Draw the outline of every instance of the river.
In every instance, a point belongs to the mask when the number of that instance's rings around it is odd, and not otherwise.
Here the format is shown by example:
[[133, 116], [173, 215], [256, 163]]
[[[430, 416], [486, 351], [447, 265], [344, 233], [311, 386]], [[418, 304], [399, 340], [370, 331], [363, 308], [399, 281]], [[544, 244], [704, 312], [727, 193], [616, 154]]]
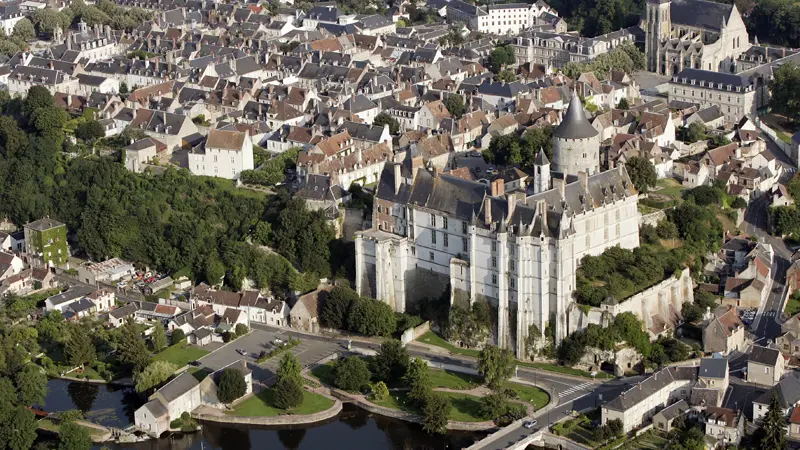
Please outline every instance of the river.
[[[218, 449], [227, 450], [272, 449], [307, 450], [328, 449], [373, 450], [459, 449], [468, 446], [483, 435], [474, 433], [452, 433], [442, 436], [431, 436], [423, 432], [420, 426], [371, 414], [347, 403], [339, 417], [325, 423], [289, 429], [274, 429], [205, 423], [201, 432], [164, 438], [135, 444], [104, 444], [111, 449], [150, 450], [173, 450]], [[72, 382], [61, 380], [50, 380], [45, 410], [52, 412], [74, 409], [81, 409], [88, 419], [103, 425], [124, 428], [132, 422], [134, 412], [143, 402], [132, 390], [110, 386]]]

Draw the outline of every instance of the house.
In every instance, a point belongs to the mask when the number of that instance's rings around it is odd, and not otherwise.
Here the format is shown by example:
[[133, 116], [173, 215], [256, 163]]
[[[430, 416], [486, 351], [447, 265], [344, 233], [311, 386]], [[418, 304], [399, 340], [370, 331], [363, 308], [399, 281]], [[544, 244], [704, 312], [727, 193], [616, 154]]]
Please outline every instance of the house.
[[689, 161], [684, 170], [684, 177], [681, 185], [691, 188], [705, 185], [709, 183], [710, 177], [710, 173], [707, 165], [702, 162], [693, 161]]
[[174, 284], [174, 280], [169, 276], [156, 280], [150, 283], [144, 287], [143, 292], [147, 295], [153, 295], [164, 289], [168, 288]]
[[167, 150], [167, 146], [159, 141], [150, 137], [133, 142], [125, 148], [125, 153], [126, 157], [125, 164], [126, 169], [135, 173], [142, 173], [146, 165], [154, 163], [157, 155], [162, 154]]
[[759, 308], [765, 295], [768, 295], [769, 290], [761, 280], [749, 278], [728, 277], [725, 283], [723, 304], [732, 305], [743, 308]]
[[95, 263], [87, 262], [77, 267], [78, 279], [86, 284], [97, 285], [100, 283], [111, 284], [123, 279], [128, 279], [135, 274], [135, 269], [132, 264], [119, 258], [113, 258], [103, 262]]
[[[170, 332], [176, 329], [181, 329], [187, 337], [196, 330], [206, 327], [214, 327], [216, 316], [213, 308], [209, 305], [205, 305], [182, 314], [170, 320], [167, 324], [167, 328]], [[188, 339], [188, 343], [194, 343], [192, 339]]]
[[49, 297], [45, 301], [45, 310], [48, 311], [58, 310], [59, 312], [63, 313], [70, 304], [92, 293], [95, 290], [91, 287], [75, 286], [62, 293]]
[[675, 403], [671, 404], [654, 415], [652, 419], [654, 428], [665, 433], [670, 432], [673, 428], [673, 423], [676, 418], [682, 416], [688, 412], [691, 406], [683, 399]]
[[321, 288], [305, 294], [300, 297], [290, 311], [290, 321], [291, 327], [305, 332], [318, 333], [320, 330], [319, 317], [319, 311], [327, 298], [330, 288]]
[[253, 144], [247, 131], [243, 132], [215, 129], [210, 131], [204, 144], [193, 149], [188, 155], [188, 165], [191, 172], [196, 175], [212, 176], [237, 180], [243, 171], [254, 169]]
[[781, 352], [776, 349], [754, 345], [749, 355], [747, 369], [747, 381], [757, 384], [768, 386], [774, 386], [780, 381], [784, 374], [784, 370], [785, 360]]
[[726, 355], [732, 352], [744, 349], [745, 341], [745, 327], [738, 314], [736, 307], [728, 305], [717, 308], [712, 312], [707, 312], [702, 327], [702, 333], [703, 351], [706, 353], [718, 353]]
[[43, 268], [30, 268], [24, 270], [17, 274], [6, 278], [0, 282], [0, 297], [6, 293], [14, 293], [18, 295], [27, 295], [43, 289], [50, 289], [56, 287], [57, 283], [54, 273], [47, 269]]
[[138, 309], [138, 305], [134, 302], [125, 305], [119, 308], [117, 308], [109, 312], [106, 318], [109, 326], [113, 328], [117, 328], [123, 325], [125, 321], [129, 318], [134, 318], [134, 314]]
[[688, 400], [697, 377], [697, 367], [669, 367], [659, 371], [601, 406], [602, 425], [607, 424], [611, 420], [619, 419], [623, 425], [623, 431], [627, 433], [640, 426], [665, 407], [681, 400]]
[[87, 298], [82, 298], [67, 305], [62, 312], [64, 319], [68, 321], [75, 321], [88, 316], [93, 315], [96, 311], [96, 307], [94, 303]]
[[66, 225], [56, 220], [48, 218], [44, 218], [24, 225], [24, 234], [25, 250], [30, 257], [29, 264], [34, 267], [46, 266], [48, 267], [63, 266], [68, 264], [69, 250], [66, 236], [67, 232]]
[[[698, 386], [714, 389], [723, 394], [727, 391], [729, 384], [729, 369], [728, 360], [724, 358], [702, 358], [698, 372]], [[722, 402], [720, 398], [718, 403]]]
[[794, 202], [792, 197], [785, 186], [781, 184], [775, 184], [772, 188], [770, 194], [770, 198], [769, 198], [771, 206], [775, 207], [780, 206], [791, 206]]
[[701, 412], [700, 421], [705, 424], [705, 434], [720, 442], [725, 446], [730, 445], [738, 446], [744, 436], [746, 420], [742, 411], [711, 406], [708, 406]]
[[24, 269], [24, 264], [21, 258], [13, 254], [0, 251], [0, 281], [4, 280], [13, 275], [19, 274]]
[[713, 129], [719, 128], [723, 126], [725, 121], [725, 116], [717, 105], [712, 105], [698, 111], [688, 116], [684, 126], [688, 127], [693, 123], [698, 123], [708, 128]]
[[373, 102], [363, 94], [354, 95], [344, 102], [343, 108], [361, 119], [365, 123], [371, 125], [374, 119], [380, 111], [378, 105]]
[[116, 300], [116, 292], [105, 289], [98, 289], [89, 294], [85, 298], [93, 303], [96, 311], [101, 312], [109, 311], [115, 304]]
[[347, 202], [351, 198], [351, 194], [341, 186], [332, 184], [330, 175], [310, 174], [305, 177], [304, 185], [296, 192], [295, 196], [304, 199], [307, 207], [311, 210], [333, 211], [338, 218], [338, 205]]
[[150, 396], [147, 403], [135, 411], [134, 416], [135, 426], [142, 431], [154, 437], [158, 437], [164, 432], [169, 430], [171, 421], [180, 417], [183, 412], [190, 412], [201, 405], [200, 383], [189, 371], [184, 371]]
[[793, 410], [789, 419], [789, 428], [788, 432], [789, 438], [796, 441], [800, 439], [800, 406], [795, 406]]
[[787, 416], [795, 407], [800, 406], [800, 375], [796, 372], [790, 372], [790, 374], [782, 379], [779, 383], [767, 391], [753, 401], [753, 422], [757, 423], [761, 422], [763, 416], [767, 414], [771, 400], [772, 394], [775, 393], [778, 399], [779, 404], [784, 415]]
[[452, 116], [444, 105], [441, 100], [437, 100], [425, 104], [420, 109], [418, 115], [418, 124], [421, 129], [437, 129], [441, 128], [441, 124], [444, 119], [452, 118]]

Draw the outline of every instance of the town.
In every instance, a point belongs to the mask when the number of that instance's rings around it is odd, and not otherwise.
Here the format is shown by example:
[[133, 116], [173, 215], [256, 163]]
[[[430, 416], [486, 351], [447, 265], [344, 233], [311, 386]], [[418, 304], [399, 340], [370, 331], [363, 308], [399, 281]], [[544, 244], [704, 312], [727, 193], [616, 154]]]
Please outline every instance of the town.
[[159, 0], [12, 0], [0, 2], [0, 393], [1, 449], [171, 448], [533, 449], [800, 449], [800, 207], [800, 44], [799, 5], [787, 0], [720, 2], [689, 0], [506, 3], [458, 0], [217, 1]]

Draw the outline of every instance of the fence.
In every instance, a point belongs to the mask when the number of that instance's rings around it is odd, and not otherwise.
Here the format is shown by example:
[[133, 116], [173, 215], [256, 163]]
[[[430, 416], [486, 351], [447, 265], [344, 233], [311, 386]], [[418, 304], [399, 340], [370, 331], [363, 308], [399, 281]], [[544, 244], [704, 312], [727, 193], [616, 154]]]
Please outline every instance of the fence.
[[410, 343], [429, 331], [430, 331], [430, 322], [426, 321], [416, 327], [407, 329], [403, 333], [401, 337], [401, 341], [404, 345]]
[[795, 147], [781, 139], [774, 130], [764, 123], [756, 116], [753, 120], [756, 125], [763, 133], [767, 135], [774, 144], [791, 160], [794, 165], [798, 165], [798, 155]]

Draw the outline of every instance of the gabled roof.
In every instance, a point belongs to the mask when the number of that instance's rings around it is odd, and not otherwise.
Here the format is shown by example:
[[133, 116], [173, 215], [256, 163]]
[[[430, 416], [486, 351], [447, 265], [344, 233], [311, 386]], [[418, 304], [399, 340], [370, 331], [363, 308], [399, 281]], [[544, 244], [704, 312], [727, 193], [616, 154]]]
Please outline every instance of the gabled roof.
[[782, 357], [779, 351], [775, 349], [754, 345], [748, 358], [748, 362], [752, 362], [773, 367], [777, 364], [778, 358]]
[[699, 370], [699, 377], [720, 378], [725, 378], [728, 372], [728, 361], [724, 358], [702, 358]]

